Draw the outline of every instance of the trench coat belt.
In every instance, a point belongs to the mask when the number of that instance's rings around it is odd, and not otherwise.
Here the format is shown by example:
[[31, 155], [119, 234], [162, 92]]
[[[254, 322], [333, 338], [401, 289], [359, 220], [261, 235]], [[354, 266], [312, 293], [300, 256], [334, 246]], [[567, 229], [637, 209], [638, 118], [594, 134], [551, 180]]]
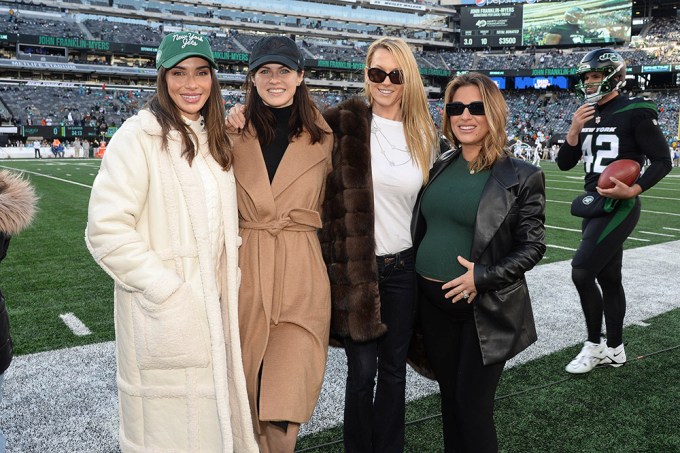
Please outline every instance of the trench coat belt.
[[238, 225], [243, 229], [266, 230], [273, 236], [277, 236], [282, 230], [291, 231], [313, 231], [321, 227], [322, 225], [319, 213], [317, 211], [304, 209], [294, 209], [289, 211], [287, 216], [268, 222], [258, 222], [241, 220]]
[[276, 239], [281, 231], [312, 232], [322, 226], [321, 218], [317, 211], [305, 209], [293, 209], [288, 212], [286, 216], [269, 222], [261, 222], [240, 220], [239, 228], [255, 230], [270, 233], [266, 235], [259, 235], [258, 259], [259, 283], [262, 293], [265, 314], [274, 324], [278, 324], [283, 300], [282, 296], [284, 280], [281, 276], [286, 265], [286, 255], [283, 241]]

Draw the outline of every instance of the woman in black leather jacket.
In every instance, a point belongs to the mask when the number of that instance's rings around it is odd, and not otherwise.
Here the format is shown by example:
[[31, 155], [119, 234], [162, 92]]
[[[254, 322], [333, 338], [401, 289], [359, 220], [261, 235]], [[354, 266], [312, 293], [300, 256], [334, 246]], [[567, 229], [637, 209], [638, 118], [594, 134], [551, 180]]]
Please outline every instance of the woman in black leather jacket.
[[420, 319], [426, 355], [441, 391], [445, 452], [497, 452], [497, 440], [493, 417], [494, 396], [505, 362], [535, 341], [536, 335], [529, 294], [524, 274], [540, 261], [545, 251], [544, 234], [545, 191], [543, 174], [540, 169], [510, 156], [506, 149], [507, 106], [500, 91], [491, 79], [481, 74], [469, 73], [450, 81], [445, 93], [447, 120], [444, 125], [444, 134], [455, 148], [443, 155], [431, 171], [429, 182], [421, 192], [416, 203], [412, 225], [420, 294]]

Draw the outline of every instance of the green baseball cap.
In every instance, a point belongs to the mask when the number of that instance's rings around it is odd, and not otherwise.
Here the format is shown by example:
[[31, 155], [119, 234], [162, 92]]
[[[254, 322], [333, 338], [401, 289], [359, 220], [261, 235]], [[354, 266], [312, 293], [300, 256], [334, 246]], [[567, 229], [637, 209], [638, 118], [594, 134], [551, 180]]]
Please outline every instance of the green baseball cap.
[[193, 32], [179, 32], [166, 35], [158, 49], [156, 57], [156, 68], [160, 69], [161, 66], [167, 69], [170, 69], [185, 59], [191, 57], [200, 57], [206, 59], [213, 68], [217, 69], [217, 65], [215, 62], [208, 38], [197, 33]]

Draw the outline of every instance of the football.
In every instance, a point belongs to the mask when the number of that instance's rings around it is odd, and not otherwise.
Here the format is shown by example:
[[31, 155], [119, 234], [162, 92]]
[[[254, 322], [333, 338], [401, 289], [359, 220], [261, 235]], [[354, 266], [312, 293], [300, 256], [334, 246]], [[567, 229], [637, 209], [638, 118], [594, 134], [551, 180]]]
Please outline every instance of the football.
[[611, 162], [604, 170], [599, 177], [597, 186], [602, 189], [607, 189], [612, 188], [616, 185], [608, 178], [613, 177], [627, 185], [630, 186], [635, 183], [640, 173], [640, 166], [637, 161], [628, 159], [622, 159]]

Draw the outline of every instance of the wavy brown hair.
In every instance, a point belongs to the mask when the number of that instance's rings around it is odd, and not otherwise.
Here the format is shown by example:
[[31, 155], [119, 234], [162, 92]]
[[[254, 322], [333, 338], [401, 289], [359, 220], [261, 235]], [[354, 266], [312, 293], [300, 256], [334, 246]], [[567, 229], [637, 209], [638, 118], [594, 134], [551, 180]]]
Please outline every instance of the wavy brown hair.
[[[161, 67], [157, 74], [157, 90], [145, 107], [153, 113], [162, 128], [162, 147], [166, 148], [168, 140], [168, 133], [172, 130], [177, 130], [181, 136], [182, 146], [182, 157], [186, 158], [190, 165], [198, 152], [197, 146], [198, 140], [195, 134], [182, 118], [181, 112], [170, 96], [166, 79], [167, 68]], [[224, 123], [225, 112], [224, 101], [221, 95], [221, 89], [214, 69], [210, 68], [212, 85], [209, 97], [200, 112], [204, 120], [207, 133], [210, 153], [224, 170], [230, 170], [233, 158], [231, 143], [228, 137]]]
[[[476, 159], [469, 163], [470, 170], [479, 171], [489, 168], [499, 159], [510, 154], [506, 148], [507, 142], [506, 127], [508, 111], [507, 104], [498, 86], [487, 76], [479, 73], [469, 72], [453, 79], [447, 85], [444, 98], [446, 103], [450, 103], [458, 89], [464, 86], [476, 86], [480, 91], [489, 129], [487, 136], [483, 139], [481, 149]], [[454, 133], [448, 115], [443, 123], [443, 132], [448, 141], [458, 149], [461, 145]]]
[[[291, 106], [292, 110], [289, 122], [289, 142], [299, 136], [306, 130], [310, 136], [310, 144], [321, 143], [330, 132], [319, 126], [316, 121], [321, 115], [315, 104], [303, 79], [301, 83], [296, 89]], [[269, 144], [274, 140], [276, 124], [274, 115], [258, 93], [253, 80], [256, 72], [259, 67], [250, 69], [243, 87], [246, 93], [245, 112], [245, 122], [244, 131], [248, 131], [251, 123], [259, 141], [263, 146]], [[299, 70], [296, 74], [301, 74], [305, 71]]]
[[439, 140], [437, 130], [429, 111], [425, 90], [418, 66], [412, 51], [406, 42], [398, 38], [385, 37], [374, 41], [369, 47], [365, 63], [365, 94], [371, 104], [372, 102], [368, 77], [366, 72], [371, 65], [376, 50], [383, 48], [392, 54], [398, 67], [403, 72], [404, 86], [401, 104], [401, 114], [406, 142], [412, 157], [417, 163], [422, 172], [424, 181], [428, 181], [430, 167], [439, 149]]

